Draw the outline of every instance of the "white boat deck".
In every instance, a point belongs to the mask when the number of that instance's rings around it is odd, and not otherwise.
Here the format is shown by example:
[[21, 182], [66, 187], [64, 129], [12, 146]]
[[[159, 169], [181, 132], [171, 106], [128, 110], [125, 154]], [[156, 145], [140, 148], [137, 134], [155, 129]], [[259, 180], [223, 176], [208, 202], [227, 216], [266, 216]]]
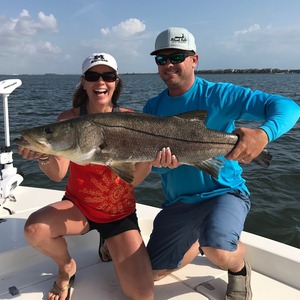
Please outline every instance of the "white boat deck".
[[[46, 299], [46, 294], [51, 288], [57, 272], [56, 265], [49, 259], [37, 252], [28, 245], [23, 236], [23, 227], [26, 219], [31, 212], [53, 201], [60, 201], [64, 192], [24, 187], [20, 186], [16, 189], [14, 193], [18, 203], [10, 203], [9, 207], [17, 212], [12, 215], [0, 216], [5, 221], [0, 224], [0, 299], [26, 299], [31, 300]], [[247, 247], [247, 258], [253, 267], [252, 280], [253, 299], [266, 300], [266, 299], [279, 300], [285, 299], [294, 300], [300, 299], [300, 249], [295, 248], [244, 232], [241, 238]], [[121, 290], [111, 262], [105, 263], [100, 260], [97, 253], [99, 240], [98, 233], [94, 231], [82, 236], [67, 237], [71, 255], [75, 258], [78, 267], [71, 299], [76, 300], [114, 299], [118, 300], [127, 299]], [[155, 283], [155, 299], [161, 300], [172, 299], [224, 299], [227, 281], [227, 272], [213, 265], [204, 257], [198, 256], [190, 265]], [[138, 204], [138, 214], [143, 237], [146, 242], [152, 229], [152, 218], [157, 213], [159, 209]], [[9, 293], [10, 287], [15, 287], [19, 294], [14, 296]]]

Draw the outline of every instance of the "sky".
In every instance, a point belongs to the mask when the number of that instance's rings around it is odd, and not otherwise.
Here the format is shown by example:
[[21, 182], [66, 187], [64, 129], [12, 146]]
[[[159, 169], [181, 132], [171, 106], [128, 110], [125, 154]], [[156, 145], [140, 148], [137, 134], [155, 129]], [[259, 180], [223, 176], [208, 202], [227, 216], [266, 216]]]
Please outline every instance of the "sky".
[[176, 0], [151, 1], [135, 0], [105, 0], [101, 1], [71, 0], [10, 0], [1, 3], [0, 14], [0, 74], [42, 74], [46, 73], [69, 74], [80, 74], [82, 61], [89, 55], [95, 52], [106, 52], [114, 56], [118, 63], [120, 73], [156, 72], [157, 68], [153, 57], [149, 55], [154, 48], [155, 39], [158, 34], [169, 27], [186, 27], [195, 37], [199, 58], [198, 70], [233, 68], [265, 68], [300, 69], [300, 0], [196, 0], [192, 1]]

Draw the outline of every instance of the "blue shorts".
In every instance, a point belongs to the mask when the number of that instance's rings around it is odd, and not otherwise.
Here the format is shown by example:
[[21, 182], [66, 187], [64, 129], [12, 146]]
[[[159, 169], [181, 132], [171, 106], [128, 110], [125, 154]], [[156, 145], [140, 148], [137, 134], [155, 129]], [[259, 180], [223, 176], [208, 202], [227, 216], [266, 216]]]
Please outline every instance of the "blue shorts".
[[239, 239], [244, 226], [245, 220], [250, 208], [250, 201], [247, 195], [237, 190], [198, 203], [190, 204], [179, 202], [163, 208], [156, 217], [154, 221], [154, 227], [147, 246], [153, 270], [174, 269], [179, 267], [184, 255], [191, 246], [199, 239], [200, 247], [211, 247], [221, 249], [228, 251], [236, 251]]

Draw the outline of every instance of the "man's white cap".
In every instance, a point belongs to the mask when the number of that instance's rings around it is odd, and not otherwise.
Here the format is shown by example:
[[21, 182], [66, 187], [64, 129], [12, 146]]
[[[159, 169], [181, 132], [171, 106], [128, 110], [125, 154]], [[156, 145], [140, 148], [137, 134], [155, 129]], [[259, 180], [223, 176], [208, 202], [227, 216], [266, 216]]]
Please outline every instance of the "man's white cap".
[[196, 54], [196, 47], [195, 40], [194, 36], [187, 30], [188, 29], [175, 27], [171, 27], [166, 30], [160, 33], [157, 37], [155, 43], [155, 50], [150, 53], [150, 55], [156, 55], [158, 51], [166, 49], [178, 49], [186, 51], [194, 51]]
[[110, 67], [116, 71], [117, 72], [118, 72], [118, 68], [117, 63], [114, 57], [109, 54], [105, 53], [93, 53], [84, 60], [82, 66], [82, 74], [83, 74], [92, 67], [98, 65], [106, 65]]

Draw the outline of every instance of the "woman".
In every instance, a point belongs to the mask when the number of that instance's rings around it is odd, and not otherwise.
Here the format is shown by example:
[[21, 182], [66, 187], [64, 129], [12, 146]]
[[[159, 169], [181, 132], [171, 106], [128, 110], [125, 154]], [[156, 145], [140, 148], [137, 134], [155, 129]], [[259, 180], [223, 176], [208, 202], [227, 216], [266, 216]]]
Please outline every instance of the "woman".
[[[135, 209], [135, 200], [133, 186], [125, 182], [115, 175], [108, 167], [93, 164], [82, 166], [74, 163], [65, 158], [30, 151], [23, 147], [19, 147], [19, 154], [28, 159], [38, 158], [40, 169], [52, 180], [58, 182], [62, 180], [69, 169], [69, 175], [63, 200], [43, 208], [33, 213], [28, 219], [25, 225], [25, 237], [34, 248], [53, 259], [58, 266], [58, 274], [53, 286], [48, 295], [49, 300], [62, 300], [69, 299], [70, 289], [75, 277], [76, 263], [69, 253], [64, 235], [81, 235], [94, 229], [98, 230], [103, 238], [108, 249], [123, 291], [131, 299], [154, 299], [152, 272], [148, 255], [139, 230]], [[117, 111], [126, 112], [128, 109], [118, 107], [117, 103], [122, 87], [122, 82], [118, 75], [117, 63], [111, 55], [104, 53], [95, 53], [85, 59], [82, 65], [81, 83], [75, 92], [73, 102], [73, 108], [60, 114], [57, 121], [73, 118], [85, 114], [105, 113]], [[135, 255], [134, 262], [129, 258]]]

